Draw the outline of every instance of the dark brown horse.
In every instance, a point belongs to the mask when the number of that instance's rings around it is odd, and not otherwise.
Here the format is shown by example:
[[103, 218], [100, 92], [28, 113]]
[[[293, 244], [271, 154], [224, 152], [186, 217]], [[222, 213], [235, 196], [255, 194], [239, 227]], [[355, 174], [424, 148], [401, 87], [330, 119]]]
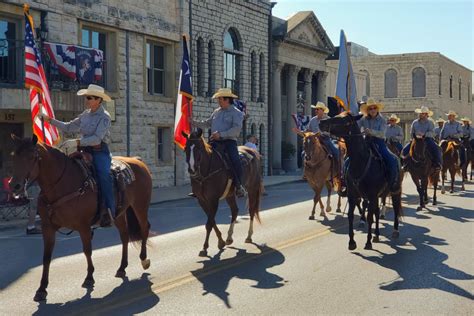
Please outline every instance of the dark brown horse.
[[462, 139], [465, 150], [466, 160], [463, 166], [461, 166], [463, 179], [466, 181], [468, 180], [468, 169], [470, 163], [471, 165], [471, 171], [470, 180], [472, 180], [472, 169], [473, 165], [472, 163], [474, 160], [473, 150], [472, 150], [470, 142], [468, 137]]
[[429, 183], [433, 184], [434, 189], [433, 198], [433, 205], [437, 205], [437, 196], [436, 196], [439, 178], [439, 171], [435, 171], [432, 161], [426, 146], [425, 137], [417, 136], [412, 141], [410, 147], [410, 154], [407, 161], [407, 166], [413, 181], [415, 183], [419, 197], [419, 204], [418, 211], [422, 210], [428, 202], [428, 185]]
[[[444, 182], [445, 180], [447, 171], [449, 171], [451, 178], [451, 186], [450, 193], [454, 193], [454, 185], [455, 177], [456, 173], [461, 173], [459, 162], [459, 153], [458, 149], [460, 145], [457, 142], [449, 140], [451, 141], [441, 141], [440, 145], [443, 155], [442, 178], [442, 186], [441, 193], [444, 194], [445, 192]], [[462, 190], [465, 190], [463, 178], [461, 174]]]
[[[321, 191], [325, 185], [327, 189], [327, 195], [326, 212], [322, 206], [321, 211], [320, 216], [327, 218], [327, 214], [325, 213], [331, 211], [330, 200], [333, 187], [337, 184], [340, 177], [340, 171], [339, 162], [334, 162], [338, 165], [331, 172], [332, 164], [331, 159], [328, 152], [323, 146], [317, 134], [310, 132], [297, 132], [297, 134], [303, 138], [304, 156], [304, 175], [314, 192], [314, 202], [311, 214], [309, 218], [311, 220], [315, 220], [315, 211], [318, 201], [322, 205], [321, 196]], [[340, 213], [341, 199], [339, 195], [337, 208]]]
[[[44, 244], [43, 271], [40, 286], [34, 298], [35, 302], [46, 300], [50, 264], [55, 241], [56, 231], [62, 227], [78, 231], [83, 245], [83, 251], [87, 259], [87, 275], [81, 287], [88, 288], [93, 288], [95, 282], [93, 277], [94, 267], [91, 259], [92, 249], [91, 243], [92, 239], [91, 225], [97, 211], [97, 190], [91, 187], [89, 178], [77, 163], [57, 149], [37, 143], [37, 137], [21, 139], [12, 135], [14, 143], [13, 162], [13, 177], [10, 184], [16, 194], [21, 194], [29, 183], [37, 181], [41, 189], [41, 193], [38, 199], [38, 209], [42, 222], [42, 231]], [[143, 268], [148, 269], [150, 261], [147, 257], [147, 251], [146, 247], [149, 234], [148, 209], [150, 203], [152, 187], [151, 175], [146, 165], [138, 159], [123, 157], [114, 157], [120, 160], [126, 162], [134, 172], [135, 180], [127, 186], [121, 209], [117, 209], [118, 216], [115, 221], [115, 225], [119, 231], [122, 244], [122, 257], [120, 266], [115, 276], [123, 278], [126, 274], [125, 269], [128, 264], [128, 242], [141, 242], [141, 248], [140, 257]]]
[[[186, 154], [186, 160], [191, 181], [192, 191], [196, 196], [200, 205], [208, 217], [206, 225], [206, 237], [203, 247], [198, 256], [207, 256], [207, 250], [209, 246], [209, 236], [213, 228], [218, 238], [218, 248], [222, 249], [227, 245], [234, 243], [232, 238], [234, 227], [238, 213], [238, 207], [236, 201], [235, 190], [230, 171], [227, 166], [229, 165], [220, 151], [214, 149], [206, 142], [202, 136], [202, 129], [197, 130], [189, 135], [182, 133], [187, 139], [185, 150]], [[248, 201], [250, 220], [248, 235], [245, 241], [247, 243], [252, 243], [254, 217], [260, 222], [259, 214], [260, 202], [263, 191], [260, 157], [257, 152], [245, 146], [241, 146], [238, 150], [247, 156], [246, 160], [248, 163], [243, 166], [244, 174], [243, 184], [248, 193]], [[225, 198], [231, 209], [231, 222], [226, 241], [223, 240], [222, 235], [216, 224], [215, 219], [220, 200]]]

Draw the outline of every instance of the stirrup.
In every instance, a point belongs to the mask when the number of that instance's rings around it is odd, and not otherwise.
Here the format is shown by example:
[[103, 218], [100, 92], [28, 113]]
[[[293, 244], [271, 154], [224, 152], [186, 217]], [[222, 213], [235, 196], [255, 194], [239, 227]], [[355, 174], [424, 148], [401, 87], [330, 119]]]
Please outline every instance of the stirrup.
[[235, 192], [237, 197], [241, 198], [247, 196], [248, 192], [246, 190], [241, 184], [237, 189], [236, 187], [236, 192]]

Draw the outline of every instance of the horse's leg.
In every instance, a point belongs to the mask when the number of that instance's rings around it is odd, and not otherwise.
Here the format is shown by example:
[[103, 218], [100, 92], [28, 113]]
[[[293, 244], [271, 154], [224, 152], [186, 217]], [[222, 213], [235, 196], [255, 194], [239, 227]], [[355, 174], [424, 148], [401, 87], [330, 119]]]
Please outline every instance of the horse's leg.
[[315, 220], [315, 210], [317, 206], [318, 202], [321, 203], [323, 202], [318, 198], [317, 197], [316, 190], [313, 198], [313, 207], [311, 213], [310, 217], [309, 215], [309, 220]]
[[227, 197], [226, 200], [231, 210], [231, 223], [228, 232], [227, 238], [225, 243], [230, 246], [233, 242], [233, 238], [232, 238], [234, 230], [234, 226], [237, 218], [238, 212], [238, 208], [235, 197], [234, 195]]
[[372, 196], [369, 200], [368, 213], [367, 219], [368, 219], [367, 240], [366, 244], [364, 248], [364, 249], [368, 250], [372, 250], [372, 245], [371, 241], [372, 237], [372, 224], [374, 219], [375, 209], [379, 206], [377, 205], [378, 201], [378, 197], [373, 198]]
[[87, 261], [87, 275], [82, 285], [83, 288], [92, 289], [94, 285], [95, 282], [93, 276], [94, 268], [91, 257], [92, 253], [92, 245], [91, 243], [92, 239], [92, 235], [90, 229], [90, 227], [86, 227], [86, 228], [79, 231], [80, 236], [83, 246], [83, 251], [86, 257]]
[[374, 242], [378, 242], [380, 241], [379, 237], [380, 235], [379, 228], [380, 210], [379, 206], [377, 205], [375, 208], [375, 236], [374, 236], [372, 241]]
[[368, 207], [367, 206], [367, 201], [363, 199], [362, 200], [362, 208], [359, 201], [358, 206], [360, 213], [359, 229], [360, 228], [366, 227], [365, 226], [367, 222], [366, 215], [365, 215], [367, 211]]
[[320, 211], [321, 209], [320, 214], [320, 215], [324, 213], [324, 205], [322, 200], [320, 196], [318, 203], [319, 201]]
[[218, 239], [218, 249], [222, 250], [225, 246], [226, 244], [227, 243], [223, 240], [221, 231], [219, 230], [215, 221], [214, 220], [213, 228], [215, 232]]
[[353, 223], [354, 217], [354, 211], [356, 203], [356, 201], [355, 197], [348, 197], [349, 208], [348, 212], [349, 228], [349, 239], [350, 237], [349, 244], [349, 250], [354, 250], [358, 247], [354, 239]]
[[326, 182], [327, 192], [327, 196], [326, 213], [327, 213], [331, 212], [332, 208], [331, 207], [330, 201], [332, 192], [332, 187], [330, 182], [328, 181]]
[[442, 182], [441, 191], [442, 194], [445, 194], [445, 185], [444, 181], [445, 183], [446, 174], [444, 168], [443, 169], [441, 172], [441, 178]]
[[[204, 257], [208, 256], [207, 255], [207, 250], [209, 247], [209, 239], [211, 231], [214, 225], [213, 222], [214, 222], [211, 218], [211, 214], [207, 212], [206, 213], [208, 214], [208, 218], [205, 226], [206, 228], [206, 236], [205, 241], [203, 245], [203, 249], [200, 251], [199, 256]], [[213, 217], [215, 216], [215, 212], [212, 216]]]
[[435, 174], [431, 176], [433, 187], [433, 199], [432, 203], [433, 205], [437, 205], [437, 194], [438, 180], [438, 176]]
[[455, 174], [456, 172], [455, 168], [451, 168], [450, 170], [451, 180], [451, 186], [450, 193], [453, 193], [454, 191]]
[[342, 198], [339, 194], [338, 199], [337, 207], [336, 212], [337, 213], [341, 213], [341, 208]]
[[386, 209], [386, 201], [387, 195], [383, 195], [381, 198], [382, 202], [382, 207], [380, 213], [380, 217], [381, 219], [385, 219]]
[[43, 258], [43, 268], [41, 281], [40, 286], [36, 292], [33, 300], [37, 302], [46, 300], [47, 294], [46, 290], [48, 286], [49, 280], [49, 269], [51, 261], [52, 253], [54, 248], [55, 242], [55, 230], [51, 227], [43, 223], [42, 227], [43, 241], [44, 245]]
[[120, 266], [117, 271], [115, 277], [121, 278], [125, 278], [126, 274], [125, 270], [128, 265], [128, 247], [129, 237], [125, 219], [125, 216], [119, 216], [115, 221], [115, 225], [119, 231], [120, 237], [122, 244], [122, 255], [121, 262]]
[[399, 236], [399, 217], [402, 213], [401, 204], [401, 192], [399, 193], [390, 195], [392, 196], [392, 201], [394, 213], [394, 230], [392, 234], [393, 239], [394, 238], [398, 238]]

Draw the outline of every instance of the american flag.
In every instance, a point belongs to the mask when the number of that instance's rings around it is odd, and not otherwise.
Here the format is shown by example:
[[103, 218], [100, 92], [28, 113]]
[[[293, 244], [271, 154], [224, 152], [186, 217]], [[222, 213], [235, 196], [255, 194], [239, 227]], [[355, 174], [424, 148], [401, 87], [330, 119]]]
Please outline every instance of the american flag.
[[59, 140], [59, 134], [57, 128], [46, 122], [44, 122], [44, 130], [42, 121], [37, 116], [40, 111], [50, 117], [54, 119], [54, 112], [52, 106], [47, 82], [44, 69], [41, 61], [41, 57], [34, 41], [34, 25], [32, 17], [29, 14], [27, 5], [25, 5], [24, 14], [25, 12], [25, 87], [30, 88], [30, 101], [33, 125], [33, 131], [39, 140], [49, 145], [56, 144]]

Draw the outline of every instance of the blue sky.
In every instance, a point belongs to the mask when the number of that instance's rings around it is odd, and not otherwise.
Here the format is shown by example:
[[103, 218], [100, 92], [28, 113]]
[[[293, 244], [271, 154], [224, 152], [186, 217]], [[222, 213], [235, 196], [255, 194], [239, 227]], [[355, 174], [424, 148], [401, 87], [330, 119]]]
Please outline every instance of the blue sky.
[[474, 25], [474, 0], [469, 1], [409, 0], [388, 1], [324, 0], [277, 0], [277, 4], [273, 10], [273, 15], [281, 18], [285, 18], [298, 11], [314, 11], [317, 17], [335, 46], [339, 45], [339, 30], [344, 29], [348, 41], [354, 42], [366, 47], [371, 51], [377, 54], [390, 54], [420, 52], [439, 52], [458, 63], [472, 70], [474, 69], [473, 33]]

